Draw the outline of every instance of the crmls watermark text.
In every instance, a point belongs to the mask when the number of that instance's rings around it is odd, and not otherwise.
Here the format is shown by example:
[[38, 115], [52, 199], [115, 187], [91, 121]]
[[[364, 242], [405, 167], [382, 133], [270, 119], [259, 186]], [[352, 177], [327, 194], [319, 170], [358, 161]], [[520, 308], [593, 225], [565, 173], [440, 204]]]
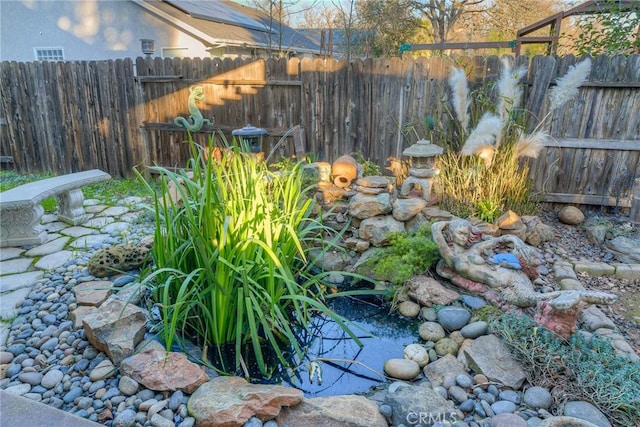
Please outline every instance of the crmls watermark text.
[[455, 411], [447, 412], [440, 412], [436, 413], [426, 412], [418, 412], [410, 411], [405, 418], [409, 426], [410, 425], [424, 425], [428, 426], [437, 423], [441, 423], [446, 421], [451, 422], [457, 421], [457, 414]]

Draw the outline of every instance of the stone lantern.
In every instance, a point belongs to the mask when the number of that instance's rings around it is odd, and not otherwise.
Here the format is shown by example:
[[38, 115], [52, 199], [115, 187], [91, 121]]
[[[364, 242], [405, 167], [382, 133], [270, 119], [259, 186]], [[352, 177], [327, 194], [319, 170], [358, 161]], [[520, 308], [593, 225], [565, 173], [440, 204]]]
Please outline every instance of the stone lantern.
[[427, 140], [422, 139], [417, 142], [403, 151], [403, 155], [411, 158], [411, 166], [409, 170], [409, 175], [402, 185], [400, 191], [400, 195], [405, 197], [409, 195], [412, 190], [419, 188], [422, 192], [422, 196], [427, 203], [430, 199], [432, 183], [431, 179], [437, 175], [439, 171], [435, 166], [435, 158], [443, 153], [443, 149]]

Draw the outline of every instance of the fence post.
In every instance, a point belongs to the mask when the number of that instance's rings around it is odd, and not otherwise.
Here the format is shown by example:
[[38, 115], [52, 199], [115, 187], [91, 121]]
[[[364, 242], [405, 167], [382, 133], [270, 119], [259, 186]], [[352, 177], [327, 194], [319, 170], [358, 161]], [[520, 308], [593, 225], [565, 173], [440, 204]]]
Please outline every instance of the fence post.
[[632, 190], [632, 195], [631, 204], [632, 202], [630, 213], [630, 220], [636, 223], [640, 223], [640, 178], [635, 178]]

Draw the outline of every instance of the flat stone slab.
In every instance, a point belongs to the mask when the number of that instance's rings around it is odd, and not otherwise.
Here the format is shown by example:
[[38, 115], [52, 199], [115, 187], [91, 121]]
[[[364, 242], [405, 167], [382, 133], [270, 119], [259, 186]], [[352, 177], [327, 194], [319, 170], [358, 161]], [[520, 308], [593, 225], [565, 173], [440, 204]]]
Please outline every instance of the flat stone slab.
[[49, 233], [59, 232], [60, 231], [69, 228], [69, 225], [64, 223], [60, 221], [56, 221], [56, 222], [49, 223], [44, 225], [43, 228]]
[[29, 256], [34, 257], [52, 254], [63, 250], [70, 238], [68, 237], [60, 237], [55, 239], [41, 245], [35, 247], [27, 251], [25, 255]]
[[[22, 288], [26, 287], [30, 287], [41, 278], [43, 277], [44, 273], [41, 271], [32, 271], [10, 275], [2, 276], [0, 279], [0, 291], [4, 293], [4, 292], [11, 291]], [[4, 294], [2, 298], [4, 299]]]
[[79, 306], [99, 306], [112, 294], [113, 282], [109, 281], [92, 281], [90, 282], [86, 282], [76, 285], [73, 289], [73, 291], [76, 296], [76, 301]]
[[636, 280], [640, 280], [640, 264], [615, 264], [615, 277], [619, 279]]
[[592, 277], [611, 276], [615, 275], [615, 267], [609, 264], [598, 262], [578, 262], [574, 264], [574, 269], [576, 273], [584, 273]]
[[26, 272], [32, 264], [33, 259], [29, 258], [17, 258], [9, 260], [0, 262], [0, 275], [4, 275], [20, 273]]
[[87, 227], [96, 228], [101, 228], [113, 222], [114, 222], [114, 218], [110, 217], [100, 216], [101, 217], [96, 217], [89, 220], [83, 223], [83, 226]]
[[86, 204], [92, 200], [98, 202], [94, 199], [89, 200], [85, 200], [85, 211], [88, 213], [99, 213], [103, 211], [109, 207], [106, 205], [98, 204], [92, 205], [88, 205]]
[[76, 238], [92, 234], [96, 231], [93, 229], [81, 226], [71, 226], [73, 227], [68, 227], [61, 231], [63, 233], [62, 234]]
[[11, 259], [16, 258], [21, 255], [24, 251], [25, 250], [21, 248], [11, 247], [7, 247], [5, 248], [0, 248], [0, 261], [3, 261]]
[[47, 255], [41, 258], [34, 266], [38, 268], [44, 270], [52, 270], [61, 266], [73, 259], [75, 255], [73, 251], [63, 250], [58, 252]]
[[128, 213], [130, 209], [126, 207], [120, 206], [113, 206], [101, 212], [102, 217], [103, 216], [119, 216]]
[[107, 225], [102, 228], [100, 232], [108, 234], [119, 233], [126, 230], [128, 230], [131, 226], [130, 222], [117, 221], [119, 222], [114, 222]]
[[5, 319], [10, 319], [16, 316], [17, 312], [16, 307], [18, 303], [22, 303], [27, 296], [31, 291], [31, 287], [24, 287], [2, 295], [0, 299], [0, 318]]
[[106, 240], [111, 238], [111, 236], [106, 234], [100, 234], [94, 235], [83, 236], [77, 239], [73, 242], [71, 244], [72, 247], [78, 249], [92, 248], [103, 244]]
[[464, 353], [466, 357], [468, 366], [476, 372], [484, 374], [489, 380], [501, 383], [515, 390], [519, 389], [527, 377], [520, 363], [514, 358], [509, 350], [503, 342], [496, 335], [486, 335], [478, 338], [465, 348]]

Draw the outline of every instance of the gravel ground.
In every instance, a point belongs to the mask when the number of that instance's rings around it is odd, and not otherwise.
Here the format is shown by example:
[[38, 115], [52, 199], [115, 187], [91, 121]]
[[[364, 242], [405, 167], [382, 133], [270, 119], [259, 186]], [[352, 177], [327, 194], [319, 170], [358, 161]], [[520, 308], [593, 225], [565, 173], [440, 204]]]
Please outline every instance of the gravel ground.
[[[610, 317], [637, 353], [640, 354], [640, 280], [626, 280], [609, 277], [590, 277], [584, 274], [578, 274], [578, 278], [588, 290], [600, 290], [616, 294], [620, 297], [615, 303], [609, 306], [601, 306], [600, 309]], [[539, 215], [544, 223], [553, 227], [556, 232], [556, 240], [542, 244], [540, 249], [544, 251], [546, 260], [549, 261], [553, 257], [571, 261], [586, 261], [612, 263], [619, 262], [614, 255], [602, 247], [593, 245], [589, 240], [583, 226], [573, 226], [564, 224], [558, 221], [557, 216], [558, 209], [547, 208]], [[631, 226], [636, 234], [640, 234], [640, 226], [630, 224], [628, 216], [607, 214], [585, 211], [587, 219], [596, 217], [611, 222], [616, 228], [628, 230]], [[548, 263], [547, 268], [552, 272], [552, 264]]]

